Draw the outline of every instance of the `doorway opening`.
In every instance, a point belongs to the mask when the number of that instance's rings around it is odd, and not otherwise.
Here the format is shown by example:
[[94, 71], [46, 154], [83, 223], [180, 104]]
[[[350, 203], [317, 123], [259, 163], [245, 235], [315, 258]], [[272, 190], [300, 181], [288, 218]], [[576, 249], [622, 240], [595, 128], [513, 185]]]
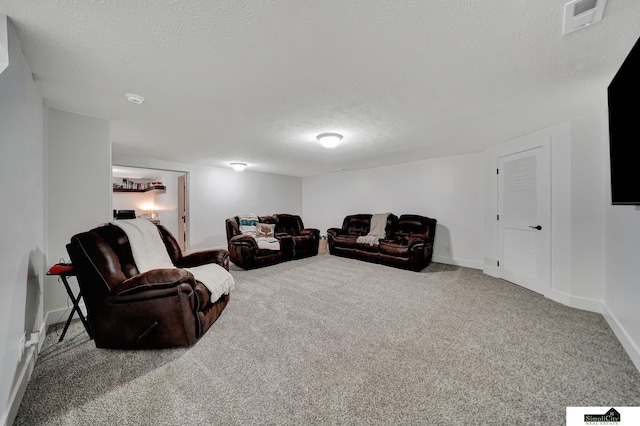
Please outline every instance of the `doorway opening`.
[[121, 216], [141, 218], [150, 220], [155, 223], [163, 225], [175, 237], [183, 252], [186, 252], [188, 245], [188, 172], [171, 170], [126, 166], [112, 165], [112, 180], [113, 188], [112, 201], [113, 217]]

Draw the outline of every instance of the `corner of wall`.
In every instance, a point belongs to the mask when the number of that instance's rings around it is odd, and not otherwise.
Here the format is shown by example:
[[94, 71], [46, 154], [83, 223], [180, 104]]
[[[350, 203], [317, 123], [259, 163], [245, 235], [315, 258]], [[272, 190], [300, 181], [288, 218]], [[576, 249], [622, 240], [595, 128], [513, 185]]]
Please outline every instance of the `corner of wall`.
[[6, 15], [0, 13], [0, 75], [8, 67], [9, 63], [8, 40], [8, 29], [7, 31], [8, 20]]
[[7, 405], [7, 409], [0, 420], [0, 425], [7, 426], [13, 423], [18, 412], [20, 405], [36, 363], [38, 355], [43, 345], [46, 335], [46, 324], [44, 320], [39, 327], [39, 338], [37, 344], [25, 350], [24, 361], [21, 369], [17, 373], [16, 383], [10, 395]]
[[610, 310], [606, 303], [602, 303], [602, 314], [625, 350], [638, 371], [640, 371], [640, 349], [614, 315]]

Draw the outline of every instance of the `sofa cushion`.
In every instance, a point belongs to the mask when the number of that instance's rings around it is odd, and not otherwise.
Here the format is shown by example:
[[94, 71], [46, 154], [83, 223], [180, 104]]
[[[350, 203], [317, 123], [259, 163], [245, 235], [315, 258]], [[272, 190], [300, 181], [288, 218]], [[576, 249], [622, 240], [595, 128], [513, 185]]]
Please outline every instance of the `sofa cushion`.
[[370, 228], [370, 224], [372, 215], [368, 214], [359, 214], [350, 216], [348, 221], [343, 228], [350, 235], [360, 236], [368, 234]]
[[374, 244], [362, 243], [356, 241], [355, 245], [354, 243], [354, 248], [359, 251], [375, 253], [379, 253], [379, 246], [378, 244]]
[[287, 214], [276, 214], [274, 216], [276, 220], [276, 233], [281, 234], [298, 235], [303, 228], [302, 220], [301, 220], [300, 216]]
[[256, 238], [274, 238], [275, 236], [275, 224], [258, 223], [256, 227]]
[[415, 235], [426, 236], [430, 236], [431, 224], [433, 220], [426, 217], [415, 215], [401, 215], [398, 221], [395, 229], [394, 236], [403, 238]]

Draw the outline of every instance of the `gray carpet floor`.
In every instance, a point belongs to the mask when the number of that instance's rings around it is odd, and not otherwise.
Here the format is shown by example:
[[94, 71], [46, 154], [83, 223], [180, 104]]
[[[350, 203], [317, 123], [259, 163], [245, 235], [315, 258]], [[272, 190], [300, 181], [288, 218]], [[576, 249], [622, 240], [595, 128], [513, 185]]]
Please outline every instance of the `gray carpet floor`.
[[601, 315], [569, 308], [510, 283], [483, 275], [481, 271], [435, 263], [418, 273], [327, 255], [322, 255], [247, 272], [231, 266], [237, 286], [223, 315], [192, 348], [150, 351], [123, 351], [97, 349], [76, 320], [62, 343], [57, 342], [59, 330], [48, 334], [14, 424], [19, 425], [153, 425], [258, 424], [281, 425], [331, 424], [337, 425], [390, 424], [460, 425], [479, 424], [564, 425], [566, 406], [640, 406], [640, 375]]

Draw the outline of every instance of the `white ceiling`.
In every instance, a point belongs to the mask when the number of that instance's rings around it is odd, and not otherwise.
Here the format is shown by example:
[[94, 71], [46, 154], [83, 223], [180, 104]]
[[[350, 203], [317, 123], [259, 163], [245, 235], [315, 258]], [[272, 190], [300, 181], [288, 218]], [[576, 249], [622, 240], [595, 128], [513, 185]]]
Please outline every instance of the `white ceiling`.
[[150, 180], [155, 180], [159, 179], [160, 171], [156, 169], [143, 168], [120, 166], [112, 166], [112, 178], [125, 178], [129, 179]]
[[[249, 162], [249, 170], [298, 176], [308, 176], [473, 152], [604, 106], [607, 85], [640, 34], [640, 0], [608, 0], [602, 22], [567, 35], [562, 36], [562, 0], [221, 0], [2, 0], [0, 12], [8, 15], [17, 31], [26, 58], [49, 107], [111, 120], [113, 154], [221, 167], [232, 161]], [[344, 142], [332, 151], [321, 147], [314, 138], [319, 132], [342, 132]], [[139, 93], [147, 100], [140, 106], [126, 102], [124, 93]]]

